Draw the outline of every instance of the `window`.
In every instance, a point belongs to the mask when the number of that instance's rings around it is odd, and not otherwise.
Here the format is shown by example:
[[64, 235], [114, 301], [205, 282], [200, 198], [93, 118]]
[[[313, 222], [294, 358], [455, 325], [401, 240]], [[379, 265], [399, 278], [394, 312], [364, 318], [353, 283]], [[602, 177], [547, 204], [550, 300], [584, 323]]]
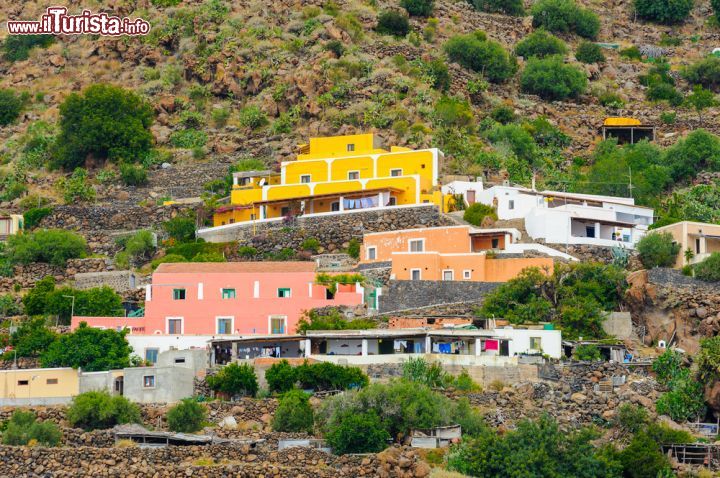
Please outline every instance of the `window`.
[[353, 144], [347, 144], [347, 150], [348, 152], [352, 152], [355, 151], [355, 145]]
[[217, 334], [232, 334], [232, 318], [226, 318], [217, 318]]
[[471, 279], [471, 270], [464, 270], [463, 273], [463, 279], [467, 280]]
[[146, 388], [154, 388], [155, 386], [155, 376], [153, 375], [149, 375], [147, 376], [143, 376], [143, 387]]
[[303, 183], [310, 183], [311, 181], [311, 175], [301, 175], [300, 178], [300, 182]]
[[499, 246], [499, 239], [497, 238], [492, 238], [491, 242], [491, 246], [493, 249], [497, 249]]
[[443, 271], [443, 275], [442, 277], [444, 281], [450, 281], [454, 280], [454, 271], [452, 270], [445, 270]]
[[542, 350], [541, 339], [540, 337], [530, 337], [530, 349], [533, 350], [541, 351]]
[[290, 298], [291, 296], [291, 289], [289, 288], [278, 288], [277, 295], [278, 298]]
[[288, 207], [282, 207], [281, 210], [281, 216], [285, 217], [290, 215], [290, 208]]
[[700, 254], [701, 252], [701, 242], [699, 238], [696, 238], [695, 243], [696, 254]]
[[167, 333], [175, 335], [182, 334], [182, 319], [178, 318], [174, 319], [168, 319], [168, 325], [167, 329], [168, 329]]
[[331, 203], [331, 211], [334, 212], [340, 211], [340, 203], [336, 201], [336, 202]]
[[235, 299], [236, 297], [236, 290], [233, 288], [223, 288], [222, 291], [222, 299]]
[[375, 260], [376, 258], [376, 247], [372, 246], [374, 247], [368, 247], [367, 250], [367, 260]]
[[421, 270], [419, 269], [411, 269], [411, 280], [421, 280]]
[[157, 362], [158, 358], [159, 349], [155, 348], [147, 348], [149, 349], [145, 349], [145, 360], [148, 362], [153, 364]]
[[359, 179], [360, 175], [359, 176], [359, 171], [349, 171], [348, 174], [348, 180], [355, 180]]
[[173, 299], [176, 300], [185, 300], [186, 296], [186, 290], [184, 289], [173, 289]]
[[508, 205], [509, 210], [514, 210], [514, 200], [509, 200]]
[[50, 378], [46, 379], [46, 384], [49, 385], [57, 385], [58, 383], [58, 379], [56, 378]]
[[586, 226], [586, 237], [590, 238], [594, 238], [595, 236], [595, 227], [593, 226]]
[[390, 174], [393, 178], [394, 177], [402, 176], [403, 172], [403, 170], [398, 168], [399, 169], [392, 169], [390, 170]]
[[424, 240], [422, 239], [415, 239], [409, 241], [409, 251], [412, 252], [423, 252], [424, 250]]
[[270, 334], [285, 334], [286, 316], [271, 316], [269, 320], [270, 322]]
[[395, 206], [397, 202], [397, 201], [396, 197], [391, 196], [388, 203], [389, 206]]
[[186, 363], [186, 361], [185, 357], [174, 358], [174, 363], [178, 364], [182, 364]]
[[18, 386], [28, 386], [29, 384], [29, 380], [18, 380]]

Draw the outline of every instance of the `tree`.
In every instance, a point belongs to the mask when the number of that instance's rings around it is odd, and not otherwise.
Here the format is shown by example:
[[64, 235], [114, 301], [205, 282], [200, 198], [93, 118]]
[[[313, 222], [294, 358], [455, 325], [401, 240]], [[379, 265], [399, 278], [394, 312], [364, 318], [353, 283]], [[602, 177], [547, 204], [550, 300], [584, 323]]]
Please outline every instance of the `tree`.
[[531, 10], [533, 17], [533, 26], [537, 28], [542, 27], [549, 31], [557, 33], [575, 33], [582, 37], [590, 39], [595, 39], [599, 33], [600, 27], [600, 21], [596, 14], [589, 10], [578, 7], [576, 3], [572, 0], [541, 0], [534, 4]]
[[625, 475], [629, 478], [658, 478], [660, 472], [670, 467], [669, 461], [661, 452], [657, 442], [651, 438], [646, 431], [642, 430], [635, 435], [630, 443], [620, 454], [621, 462], [625, 471]]
[[656, 267], [672, 267], [675, 263], [680, 247], [675, 241], [671, 233], [650, 233], [639, 240], [636, 247], [643, 266], [649, 269]]
[[295, 371], [300, 387], [304, 389], [325, 390], [346, 390], [352, 388], [360, 388], [366, 386], [369, 382], [368, 376], [364, 374], [360, 368], [354, 367], [337, 365], [327, 362], [309, 364], [306, 360], [302, 365], [298, 366]]
[[634, 0], [635, 11], [640, 18], [651, 21], [663, 24], [673, 24], [681, 22], [686, 19], [693, 7], [693, 0]]
[[186, 398], [169, 409], [166, 416], [168, 427], [170, 431], [185, 433], [192, 433], [200, 431], [203, 427], [207, 417], [207, 411], [206, 407], [195, 400], [191, 398]]
[[405, 37], [408, 33], [410, 29], [408, 18], [404, 15], [396, 11], [388, 10], [380, 13], [378, 17], [378, 23], [375, 30], [379, 33], [387, 35], [392, 35], [398, 37]]
[[132, 162], [138, 161], [149, 152], [154, 140], [149, 129], [153, 119], [153, 108], [134, 93], [115, 86], [103, 84], [96, 84], [89, 87], [81, 94], [73, 93], [60, 105], [60, 129], [54, 153], [55, 164], [66, 169], [72, 169], [83, 164], [88, 156], [119, 162], [121, 159]]
[[10, 346], [11, 344], [19, 357], [31, 357], [40, 355], [43, 352], [56, 340], [57, 335], [46, 326], [44, 318], [35, 318], [23, 322], [20, 326], [10, 337]]
[[720, 253], [715, 252], [694, 266], [695, 277], [704, 281], [711, 282], [720, 282]]
[[246, 364], [239, 365], [234, 362], [222, 368], [217, 374], [208, 376], [206, 380], [208, 385], [212, 390], [226, 394], [231, 398], [238, 395], [252, 397], [256, 395], [258, 388], [257, 378], [253, 366]]
[[19, 116], [24, 106], [24, 102], [20, 96], [16, 94], [14, 90], [6, 89], [0, 89], [0, 126], [6, 126], [14, 122]]
[[67, 411], [66, 418], [72, 426], [90, 430], [111, 428], [117, 424], [134, 423], [141, 423], [140, 408], [121, 395], [111, 395], [106, 391], [90, 391], [78, 395], [74, 397]]
[[83, 257], [88, 249], [85, 239], [74, 232], [60, 229], [51, 229], [32, 232], [28, 234], [12, 235], [8, 238], [7, 256], [12, 263], [19, 264], [28, 264], [34, 262], [44, 262], [63, 267], [68, 259]]
[[701, 127], [703, 124], [703, 119], [702, 112], [707, 108], [717, 106], [718, 104], [712, 91], [706, 90], [700, 85], [695, 85], [691, 94], [686, 97], [685, 101], [688, 106], [693, 108], [697, 113]]
[[692, 177], [702, 170], [716, 171], [720, 170], [720, 138], [703, 129], [698, 129], [693, 131], [684, 138], [678, 141], [672, 146], [666, 149], [665, 154], [665, 162], [671, 166], [673, 179], [680, 180]]
[[100, 329], [88, 327], [86, 323], [81, 323], [79, 327], [71, 333], [62, 335], [48, 347], [47, 351], [41, 355], [41, 363], [43, 367], [64, 367], [81, 368], [85, 371], [101, 371], [126, 368], [130, 366], [130, 356], [132, 349], [125, 338], [128, 330], [117, 331], [110, 329]]
[[376, 328], [376, 323], [370, 319], [359, 318], [351, 320], [347, 320], [337, 309], [332, 309], [326, 315], [321, 315], [315, 310], [311, 310], [303, 315], [299, 320], [297, 331], [304, 334], [307, 330], [348, 330], [369, 329]]
[[600, 46], [592, 42], [582, 41], [576, 51], [575, 56], [578, 61], [588, 64], [605, 62], [606, 59]]
[[497, 220], [497, 213], [493, 207], [480, 203], [475, 203], [466, 208], [463, 217], [465, 221], [475, 226], [481, 226], [487, 216], [494, 221]]
[[191, 241], [195, 238], [195, 219], [187, 215], [181, 215], [166, 221], [162, 224], [162, 228], [166, 231], [169, 237], [179, 243]]
[[46, 313], [48, 296], [55, 290], [55, 278], [52, 276], [47, 276], [35, 283], [35, 286], [22, 298], [26, 313], [28, 316], [42, 315]]
[[45, 48], [54, 43], [55, 37], [51, 35], [8, 35], [3, 43], [3, 57], [7, 62], [23, 61], [28, 59], [30, 51], [36, 47], [41, 48]]
[[265, 378], [268, 384], [268, 387], [271, 392], [284, 393], [293, 389], [297, 380], [297, 375], [294, 367], [291, 366], [287, 360], [284, 359], [279, 362], [273, 364], [265, 373]]
[[49, 421], [37, 422], [35, 414], [31, 411], [15, 410], [6, 425], [6, 427], [2, 434], [2, 441], [3, 445], [24, 446], [28, 445], [32, 441], [40, 444], [44, 446], [53, 447], [58, 445], [62, 438], [62, 434], [57, 425]]
[[329, 429], [325, 436], [327, 442], [331, 447], [334, 453], [338, 454], [357, 453], [376, 453], [386, 448], [390, 436], [384, 428], [380, 419], [376, 414], [368, 412], [360, 415], [353, 414], [349, 415], [337, 424]]
[[501, 83], [512, 77], [517, 72], [517, 64], [515, 58], [510, 56], [506, 50], [498, 43], [488, 40], [485, 34], [479, 30], [471, 34], [451, 37], [444, 45], [444, 49], [451, 61], [456, 62], [468, 69], [481, 73], [490, 81], [496, 83]]
[[565, 55], [568, 50], [565, 42], [543, 29], [539, 29], [524, 38], [516, 45], [515, 50], [516, 54], [525, 58], [537, 57], [541, 58], [553, 55]]
[[127, 163], [122, 163], [120, 166], [120, 177], [125, 185], [134, 186], [141, 186], [147, 184], [148, 180], [147, 171], [144, 166]]
[[719, 14], [720, 16], [720, 0], [710, 0], [711, 5], [715, 13], [716, 18]]
[[524, 92], [537, 95], [548, 101], [557, 101], [577, 97], [587, 89], [587, 79], [584, 72], [573, 66], [564, 63], [563, 58], [557, 55], [541, 59], [537, 58], [531, 58], [521, 75], [520, 82], [521, 87]]
[[523, 2], [522, 0], [472, 0], [472, 3], [476, 10], [492, 13], [498, 13], [516, 16], [523, 16], [525, 13]]
[[433, 12], [434, 4], [434, 0], [400, 0], [400, 6], [406, 10], [410, 16], [427, 17], [431, 16]]
[[307, 394], [301, 390], [290, 390], [283, 395], [275, 412], [272, 423], [273, 431], [282, 432], [303, 432], [312, 433], [314, 422], [314, 415], [313, 410], [309, 402], [309, 398]]
[[435, 122], [441, 125], [445, 126], [466, 127], [472, 124], [473, 120], [473, 112], [467, 100], [460, 98], [443, 95], [437, 102], [434, 109], [433, 114]]
[[596, 345], [592, 344], [582, 344], [577, 346], [573, 352], [573, 359], [580, 361], [599, 361], [603, 358], [601, 356], [600, 349]]
[[698, 84], [715, 92], [720, 92], [720, 58], [716, 56], [708, 56], [694, 63], [686, 68], [683, 72], [684, 77], [690, 84]]

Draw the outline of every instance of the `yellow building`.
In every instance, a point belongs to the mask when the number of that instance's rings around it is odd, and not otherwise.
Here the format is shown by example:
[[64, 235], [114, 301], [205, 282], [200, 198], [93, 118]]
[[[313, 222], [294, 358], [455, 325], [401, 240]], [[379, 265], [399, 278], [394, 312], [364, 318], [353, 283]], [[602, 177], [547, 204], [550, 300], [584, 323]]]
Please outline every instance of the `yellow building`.
[[337, 212], [400, 205], [432, 203], [444, 208], [447, 200], [440, 191], [438, 177], [443, 153], [435, 148], [416, 150], [400, 147], [391, 147], [389, 151], [379, 147], [374, 134], [353, 135], [317, 138], [311, 138], [309, 144], [300, 145], [297, 160], [282, 163], [280, 174], [269, 171], [254, 171], [235, 173], [229, 205], [217, 209], [214, 216], [214, 226], [263, 219], [278, 218], [291, 215]]
[[17, 369], [0, 371], [0, 405], [4, 406], [13, 405], [35, 405], [42, 404], [46, 405], [68, 403], [71, 398], [79, 393], [80, 381], [78, 370], [70, 368], [38, 368], [36, 369]]

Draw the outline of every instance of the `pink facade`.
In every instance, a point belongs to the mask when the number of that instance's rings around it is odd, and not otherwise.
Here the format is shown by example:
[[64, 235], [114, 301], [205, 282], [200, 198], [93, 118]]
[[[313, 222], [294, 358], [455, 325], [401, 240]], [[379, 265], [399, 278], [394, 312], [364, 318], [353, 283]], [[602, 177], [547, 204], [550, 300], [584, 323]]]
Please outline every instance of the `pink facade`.
[[71, 325], [74, 330], [82, 321], [93, 327], [116, 328], [128, 327], [132, 334], [206, 335], [227, 334], [281, 334], [294, 333], [298, 322], [304, 311], [319, 307], [362, 304], [363, 298], [362, 289], [351, 285], [339, 287], [333, 298], [324, 286], [315, 284], [315, 267], [313, 262], [242, 262], [238, 263], [162, 263], [152, 276], [152, 284], [146, 287], [145, 317], [73, 317]]

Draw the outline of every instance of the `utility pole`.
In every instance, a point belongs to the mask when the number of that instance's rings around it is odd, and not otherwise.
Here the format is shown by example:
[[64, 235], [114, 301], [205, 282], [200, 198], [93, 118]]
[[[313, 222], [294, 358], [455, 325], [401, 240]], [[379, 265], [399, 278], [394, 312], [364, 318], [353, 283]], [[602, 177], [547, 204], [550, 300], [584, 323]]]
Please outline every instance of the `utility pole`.
[[630, 198], [633, 198], [633, 188], [634, 188], [632, 184], [632, 170], [630, 166], [629, 167], [629, 183], [628, 187]]

